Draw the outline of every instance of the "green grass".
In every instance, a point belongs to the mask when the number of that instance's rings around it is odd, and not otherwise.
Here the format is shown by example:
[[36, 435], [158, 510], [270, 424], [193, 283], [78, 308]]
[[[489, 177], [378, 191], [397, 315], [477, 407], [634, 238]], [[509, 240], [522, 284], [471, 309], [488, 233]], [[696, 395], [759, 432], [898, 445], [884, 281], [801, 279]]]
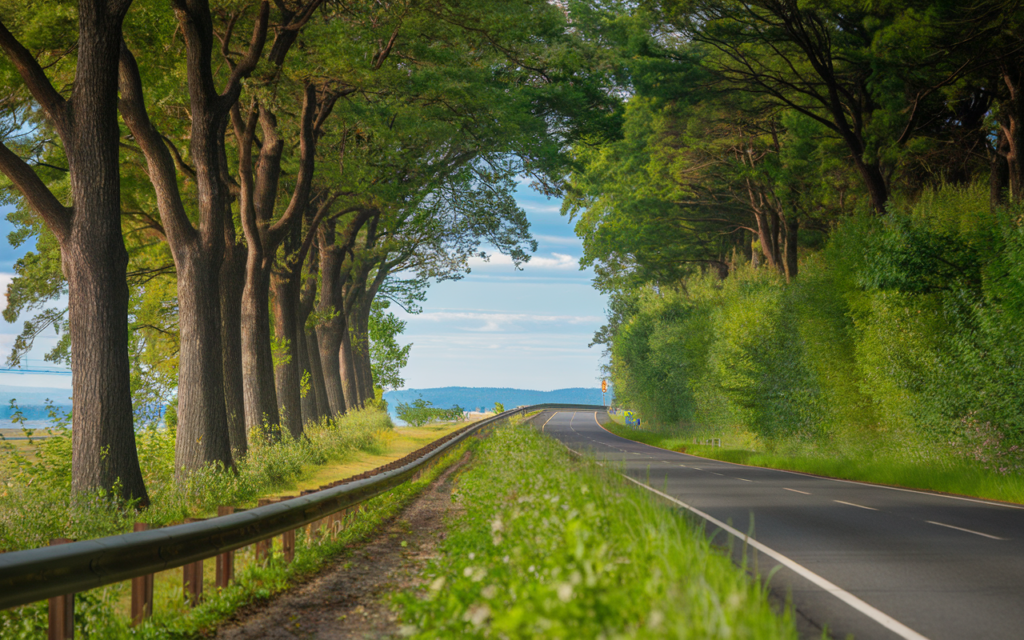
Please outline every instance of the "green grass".
[[406, 633], [419, 638], [797, 638], [790, 614], [778, 616], [770, 609], [764, 588], [709, 544], [704, 535], [673, 510], [655, 502], [650, 494], [632, 486], [612, 471], [571, 455], [560, 445], [530, 427], [510, 426], [499, 428], [481, 444], [476, 462], [460, 478], [455, 498], [465, 511], [450, 523], [442, 554], [427, 570], [428, 587], [396, 595]]
[[1002, 473], [960, 461], [942, 463], [932, 460], [911, 462], [879, 456], [869, 459], [821, 456], [790, 456], [740, 449], [693, 445], [693, 439], [674, 431], [638, 431], [612, 423], [604, 425], [606, 429], [622, 437], [662, 448], [719, 460], [755, 466], [795, 471], [836, 478], [853, 480], [1024, 504], [1024, 477], [1018, 474]]
[[[117, 640], [133, 638], [154, 639], [186, 639], [208, 637], [216, 627], [243, 606], [268, 599], [288, 588], [297, 580], [320, 571], [325, 563], [345, 552], [346, 547], [368, 537], [384, 522], [395, 515], [476, 442], [472, 440], [457, 447], [417, 481], [406, 483], [365, 503], [363, 512], [349, 518], [346, 528], [333, 540], [309, 541], [302, 530], [297, 531], [295, 559], [289, 565], [277, 552], [268, 564], [249, 562], [236, 569], [236, 583], [226, 589], [216, 590], [207, 582], [202, 605], [190, 610], [183, 601], [180, 579], [181, 569], [176, 569], [177, 581], [166, 581], [163, 588], [156, 587], [154, 616], [141, 626], [133, 629], [129, 625], [125, 599], [130, 593], [130, 583], [120, 583], [76, 595], [76, 636]], [[47, 603], [45, 601], [0, 612], [0, 638], [26, 640], [46, 637]], [[212, 569], [213, 559], [205, 563], [208, 570]], [[248, 550], [237, 554], [252, 553]]]

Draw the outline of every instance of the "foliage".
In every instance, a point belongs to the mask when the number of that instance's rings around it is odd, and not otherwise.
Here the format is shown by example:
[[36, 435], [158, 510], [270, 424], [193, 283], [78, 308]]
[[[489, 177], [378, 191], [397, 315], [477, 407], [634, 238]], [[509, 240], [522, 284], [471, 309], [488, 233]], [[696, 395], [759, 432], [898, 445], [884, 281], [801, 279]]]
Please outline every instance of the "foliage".
[[373, 378], [377, 386], [383, 390], [396, 389], [406, 386], [400, 370], [407, 365], [412, 344], [399, 345], [396, 337], [405, 331], [406, 322], [401, 320], [393, 313], [387, 311], [391, 303], [386, 298], [373, 301], [369, 322], [369, 349]]
[[504, 413], [505, 409], [503, 404], [499, 402], [495, 402], [494, 407], [494, 413], [497, 414]]
[[448, 409], [444, 409], [433, 407], [432, 403], [421, 398], [417, 398], [410, 404], [399, 402], [395, 405], [399, 419], [411, 426], [418, 427], [434, 422], [451, 421], [458, 421], [463, 419], [466, 410], [456, 405]]
[[1019, 264], [1022, 248], [1020, 224], [1008, 212], [989, 212], [983, 189], [947, 187], [924, 194], [916, 203], [892, 209], [885, 220], [863, 217], [848, 220], [834, 232], [824, 252], [806, 258], [801, 277], [788, 285], [775, 274], [746, 267], [723, 281], [711, 276], [692, 276], [675, 289], [649, 287], [638, 293], [636, 305], [616, 329], [612, 344], [612, 370], [618, 400], [661, 424], [717, 433], [750, 432], [769, 450], [866, 457], [887, 456], [906, 461], [965, 460], [1005, 473], [1018, 472], [1019, 447], [1024, 444], [1024, 400], [1019, 393], [1024, 357], [1018, 336], [1024, 323], [1021, 307], [1024, 291]]
[[475, 465], [460, 478], [457, 499], [464, 512], [450, 524], [442, 555], [428, 569], [429, 589], [410, 591], [396, 597], [413, 638], [469, 637], [544, 638], [647, 637], [652, 638], [796, 638], [790, 615], [775, 616], [764, 591], [725, 555], [713, 550], [704, 535], [672, 510], [659, 505], [647, 494], [589, 461], [571, 457], [562, 446], [538, 434], [533, 427], [509, 426], [497, 429], [482, 445]]

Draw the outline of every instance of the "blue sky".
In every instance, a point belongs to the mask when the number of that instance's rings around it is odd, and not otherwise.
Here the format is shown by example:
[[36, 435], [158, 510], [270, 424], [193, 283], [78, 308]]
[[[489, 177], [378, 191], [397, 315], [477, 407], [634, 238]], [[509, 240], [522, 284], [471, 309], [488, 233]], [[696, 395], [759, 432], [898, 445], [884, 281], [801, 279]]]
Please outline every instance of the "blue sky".
[[[527, 213], [539, 248], [531, 261], [517, 271], [506, 256], [494, 255], [489, 263], [474, 258], [470, 274], [461, 280], [431, 285], [421, 314], [411, 315], [392, 307], [408, 325], [399, 342], [413, 344], [409, 365], [403, 372], [407, 387], [488, 386], [546, 390], [569, 387], [600, 387], [601, 348], [586, 347], [604, 320], [605, 298], [591, 286], [592, 272], [578, 270], [582, 246], [566, 219], [559, 214], [560, 201], [545, 198], [524, 184], [517, 191], [517, 200]], [[0, 369], [0, 386], [70, 389], [70, 375], [13, 374]], [[32, 247], [11, 248], [5, 239], [12, 228], [5, 218], [8, 209], [0, 209], [0, 287], [4, 292], [12, 275], [14, 262]], [[5, 360], [25, 317], [13, 325], [0, 320], [0, 354]], [[29, 366], [53, 368], [41, 358], [56, 339], [51, 332], [40, 338], [29, 360]], [[0, 299], [0, 309], [6, 305], [6, 297]]]

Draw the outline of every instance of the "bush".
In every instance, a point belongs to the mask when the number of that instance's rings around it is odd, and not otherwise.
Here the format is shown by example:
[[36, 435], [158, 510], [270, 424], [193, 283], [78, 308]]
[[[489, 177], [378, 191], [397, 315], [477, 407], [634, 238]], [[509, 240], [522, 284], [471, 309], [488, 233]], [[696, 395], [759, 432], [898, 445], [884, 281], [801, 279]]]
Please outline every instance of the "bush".
[[907, 460], [940, 460], [952, 457], [1003, 461], [995, 466], [1010, 470], [1005, 457], [1024, 446], [1024, 335], [1024, 231], [1015, 212], [989, 212], [985, 187], [947, 188], [923, 194], [916, 204], [892, 210], [886, 217], [851, 218], [836, 228], [824, 251], [804, 258], [799, 277], [789, 284], [770, 270], [741, 266], [723, 281], [709, 275], [691, 277], [677, 287], [646, 288], [612, 340], [612, 375], [618, 401], [653, 421], [686, 431], [751, 432], [769, 450], [871, 457], [877, 453]]

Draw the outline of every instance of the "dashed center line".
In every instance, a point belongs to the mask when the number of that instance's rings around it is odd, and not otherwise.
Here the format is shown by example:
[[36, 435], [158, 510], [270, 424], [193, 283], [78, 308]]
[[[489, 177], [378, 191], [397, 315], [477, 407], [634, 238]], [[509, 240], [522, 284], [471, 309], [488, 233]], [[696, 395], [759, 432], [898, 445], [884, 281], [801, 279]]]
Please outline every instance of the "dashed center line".
[[843, 501], [839, 500], [834, 500], [834, 502], [867, 510], [878, 511], [878, 509], [857, 504]]
[[753, 482], [753, 481], [748, 479], [740, 478], [736, 477], [738, 478], [735, 479], [748, 482]]
[[810, 493], [794, 489], [788, 488], [784, 488], [784, 490], [785, 490], [805, 495], [811, 495]]
[[995, 540], [1004, 541], [1008, 539], [988, 534], [939, 522], [931, 521], [926, 521], [927, 523], [976, 535]]
[[709, 472], [715, 475], [722, 476], [724, 475], [716, 472]]

